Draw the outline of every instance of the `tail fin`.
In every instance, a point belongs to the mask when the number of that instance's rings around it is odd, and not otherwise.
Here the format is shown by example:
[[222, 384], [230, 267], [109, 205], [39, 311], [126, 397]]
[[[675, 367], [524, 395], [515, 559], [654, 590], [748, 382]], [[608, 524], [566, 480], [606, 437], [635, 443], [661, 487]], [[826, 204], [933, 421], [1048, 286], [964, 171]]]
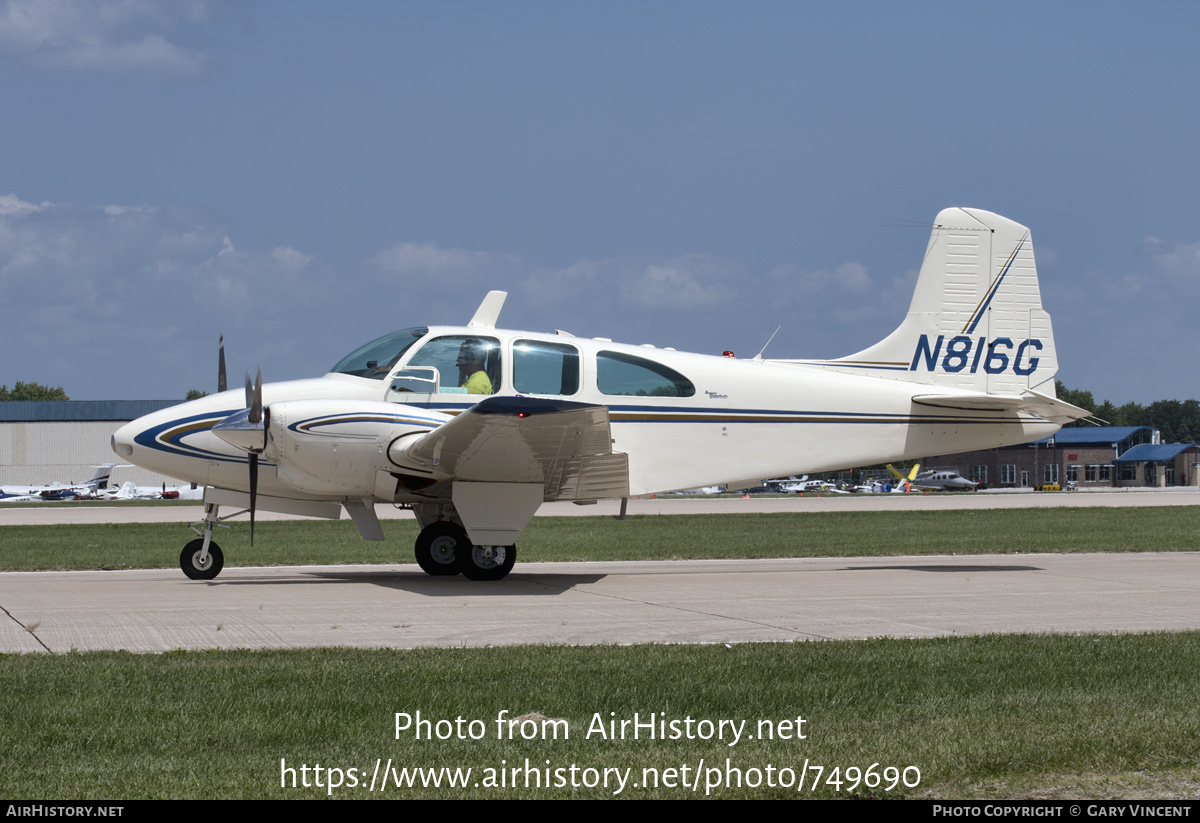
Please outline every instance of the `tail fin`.
[[887, 463], [887, 467], [896, 478], [902, 481], [914, 481], [919, 471], [920, 463], [914, 463], [907, 476], [903, 474], [893, 466]]
[[113, 470], [118, 464], [103, 464], [94, 467], [96, 471], [91, 479], [83, 485], [88, 488], [95, 490], [106, 490]]
[[978, 209], [950, 208], [938, 213], [907, 316], [898, 328], [882, 341], [854, 355], [818, 364], [841, 371], [885, 377], [940, 387], [1003, 395], [1018, 395], [1031, 390], [1053, 398], [1057, 360], [1049, 313], [1043, 311], [1031, 238], [1028, 228], [997, 214]]

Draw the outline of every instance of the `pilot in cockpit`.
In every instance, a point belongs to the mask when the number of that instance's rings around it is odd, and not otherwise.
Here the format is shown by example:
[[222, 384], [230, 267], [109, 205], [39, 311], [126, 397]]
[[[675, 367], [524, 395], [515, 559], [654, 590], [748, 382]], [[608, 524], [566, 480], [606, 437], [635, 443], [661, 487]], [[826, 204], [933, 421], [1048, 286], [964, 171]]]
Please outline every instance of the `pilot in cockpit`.
[[470, 338], [463, 342], [456, 363], [463, 381], [460, 385], [470, 394], [480, 394], [489, 395], [493, 393], [492, 383], [485, 369], [485, 363], [487, 355], [487, 346], [483, 341], [475, 338]]

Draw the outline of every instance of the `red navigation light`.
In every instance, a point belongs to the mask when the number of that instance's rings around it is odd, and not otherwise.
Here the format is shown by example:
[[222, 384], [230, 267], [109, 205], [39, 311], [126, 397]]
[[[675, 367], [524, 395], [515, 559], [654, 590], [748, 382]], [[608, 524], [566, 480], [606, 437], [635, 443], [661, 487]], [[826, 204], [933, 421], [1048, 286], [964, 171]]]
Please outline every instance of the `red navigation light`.
[[734, 352], [727, 350], [726, 349], [723, 353], [724, 358], [725, 357], [734, 358], [735, 356]]

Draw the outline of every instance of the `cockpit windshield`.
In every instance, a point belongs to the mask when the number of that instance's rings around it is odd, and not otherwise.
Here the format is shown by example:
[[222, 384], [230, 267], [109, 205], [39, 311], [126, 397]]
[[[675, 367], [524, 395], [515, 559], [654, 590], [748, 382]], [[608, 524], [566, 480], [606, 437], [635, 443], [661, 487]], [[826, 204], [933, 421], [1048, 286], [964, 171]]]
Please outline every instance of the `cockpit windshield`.
[[388, 376], [394, 366], [411, 346], [428, 333], [428, 327], [415, 327], [392, 333], [371, 342], [357, 349], [345, 357], [332, 367], [331, 372], [382, 380]]

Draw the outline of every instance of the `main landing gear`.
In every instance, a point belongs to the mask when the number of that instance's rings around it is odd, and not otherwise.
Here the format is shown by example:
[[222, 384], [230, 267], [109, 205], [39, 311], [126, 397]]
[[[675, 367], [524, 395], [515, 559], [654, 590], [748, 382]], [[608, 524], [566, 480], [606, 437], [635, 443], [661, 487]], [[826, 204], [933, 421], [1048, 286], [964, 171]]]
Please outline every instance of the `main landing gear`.
[[469, 579], [482, 581], [502, 579], [511, 571], [515, 563], [516, 549], [514, 545], [504, 546], [477, 546], [472, 544], [464, 528], [453, 521], [436, 521], [423, 528], [416, 541], [415, 548], [416, 559], [421, 568], [428, 574], [436, 576], [462, 574]]

